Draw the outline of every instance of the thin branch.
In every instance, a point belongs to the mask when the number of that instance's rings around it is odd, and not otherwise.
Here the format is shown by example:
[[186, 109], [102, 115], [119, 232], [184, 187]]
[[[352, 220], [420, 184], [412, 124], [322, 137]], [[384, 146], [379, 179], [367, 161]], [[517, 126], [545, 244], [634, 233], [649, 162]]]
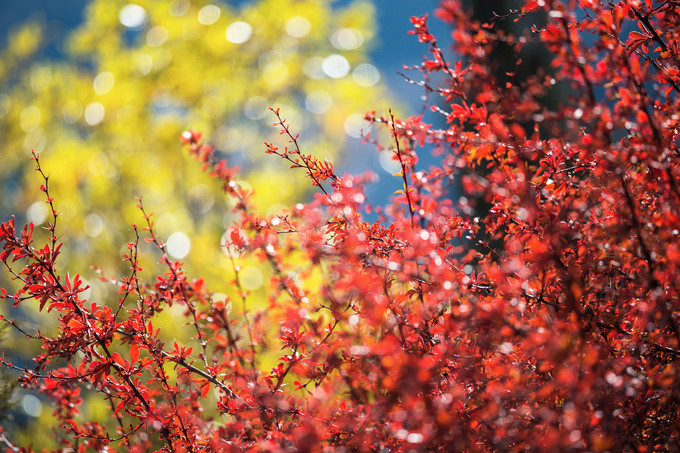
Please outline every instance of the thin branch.
[[402, 157], [402, 153], [400, 147], [400, 143], [399, 136], [397, 132], [393, 114], [390, 108], [389, 113], [391, 121], [391, 126], [396, 144], [395, 153], [398, 158], [401, 168], [401, 174], [404, 186], [404, 192], [407, 199], [412, 227], [416, 227], [414, 212], [415, 212], [410, 195], [410, 191], [407, 176], [408, 168]]

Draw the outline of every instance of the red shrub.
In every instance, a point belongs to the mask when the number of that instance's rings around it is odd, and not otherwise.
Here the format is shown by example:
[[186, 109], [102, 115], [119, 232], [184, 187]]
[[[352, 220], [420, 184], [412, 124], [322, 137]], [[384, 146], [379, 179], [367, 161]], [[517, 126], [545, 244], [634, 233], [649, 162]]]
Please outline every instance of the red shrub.
[[[438, 130], [417, 117], [402, 119], [371, 113], [366, 118], [390, 131], [402, 189], [377, 223], [366, 222], [362, 178], [336, 175], [332, 165], [302, 153], [296, 137], [276, 110], [277, 124], [290, 144], [283, 150], [267, 143], [267, 150], [303, 170], [320, 192], [312, 203], [294, 206], [286, 215], [261, 218], [252, 213], [251, 194], [235, 183], [234, 174], [193, 131], [181, 139], [235, 200], [240, 220], [229, 229], [227, 249], [234, 260], [235, 302], [247, 304], [249, 293], [241, 286], [236, 254], [253, 254], [271, 269], [268, 311], [230, 311], [228, 301], [214, 301], [201, 280], [187, 278], [180, 264], [169, 260], [145, 213], [146, 240], [157, 244], [168, 271], [149, 284], [139, 278], [137, 226], [127, 256], [131, 273], [120, 280], [117, 301], [83, 301], [81, 280], [58, 271], [59, 243], [53, 216], [50, 243], [34, 246], [29, 225], [17, 238], [13, 220], [0, 225], [1, 257], [22, 288], [1, 296], [16, 305], [38, 300], [42, 308], [60, 312], [60, 330], [53, 336], [24, 332], [44, 344], [34, 370], [23, 370], [23, 383], [51, 397], [63, 429], [63, 446], [82, 450], [112, 444], [134, 451], [264, 450], [503, 451], [527, 450], [652, 451], [680, 450], [680, 326], [680, 236], [679, 66], [680, 14], [676, 2], [525, 1], [524, 7], [496, 20], [546, 21], [516, 36], [468, 19], [457, 0], [446, 0], [435, 13], [453, 27], [455, 57], [446, 55], [428, 29], [427, 16], [413, 19], [415, 35], [430, 48], [418, 82], [441, 103], [431, 109], [443, 115], [447, 127]], [[500, 41], [519, 52], [529, 43], [543, 43], [553, 55], [551, 75], [537, 75], [500, 86], [488, 56]], [[173, 304], [180, 304], [197, 340], [192, 345], [163, 344], [153, 324], [156, 313]], [[109, 400], [118, 429], [82, 419], [77, 413], [84, 383]], [[270, 326], [278, 327], [278, 347], [284, 352], [277, 366], [263, 372], [263, 356]], [[418, 149], [428, 145], [443, 157], [438, 167], [418, 169]], [[451, 179], [461, 179], [464, 195], [457, 205], [446, 200]], [[550, 109], [541, 102], [556, 86], [566, 93], [558, 109]], [[178, 370], [176, 378], [167, 374], [169, 364]], [[58, 358], [66, 359], [66, 366], [51, 365]]]

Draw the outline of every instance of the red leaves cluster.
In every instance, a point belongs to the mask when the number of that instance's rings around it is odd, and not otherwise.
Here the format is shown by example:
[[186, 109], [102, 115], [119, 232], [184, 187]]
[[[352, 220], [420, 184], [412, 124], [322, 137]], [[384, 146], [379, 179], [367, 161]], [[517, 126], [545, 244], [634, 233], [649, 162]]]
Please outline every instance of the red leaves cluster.
[[[59, 313], [61, 324], [56, 336], [28, 335], [44, 345], [34, 370], [22, 370], [25, 385], [35, 387], [51, 398], [64, 431], [63, 446], [82, 450], [110, 445], [136, 451], [342, 450], [375, 451], [663, 451], [680, 449], [680, 307], [679, 72], [680, 20], [675, 2], [582, 2], [531, 1], [497, 19], [518, 21], [541, 11], [548, 21], [515, 35], [470, 20], [457, 0], [446, 0], [435, 14], [452, 25], [456, 62], [451, 66], [427, 26], [427, 16], [412, 19], [416, 36], [430, 47], [417, 83], [442, 101], [432, 108], [446, 126], [439, 130], [418, 116], [402, 120], [370, 113], [366, 118], [390, 130], [403, 188], [375, 223], [364, 220], [365, 199], [360, 178], [335, 175], [333, 166], [301, 152], [298, 140], [276, 109], [277, 125], [290, 143], [283, 151], [269, 143], [266, 150], [302, 169], [321, 193], [313, 202], [267, 218], [257, 216], [231, 170], [195, 132], [184, 133], [181, 139], [234, 199], [239, 219], [229, 230], [225, 246], [233, 261], [233, 300], [213, 300], [201, 280], [189, 280], [179, 263], [171, 262], [145, 213], [147, 239], [157, 245], [168, 270], [151, 285], [138, 276], [137, 233], [128, 248], [129, 275], [119, 281], [119, 298], [106, 304], [81, 300], [81, 279], [60, 276], [57, 265], [56, 214], [48, 227], [52, 241], [43, 247], [33, 246], [30, 225], [17, 238], [13, 220], [0, 225], [1, 257], [21, 288], [0, 296], [13, 304], [38, 302]], [[499, 41], [520, 49], [531, 42], [543, 43], [553, 55], [551, 74], [498, 85], [489, 56]], [[271, 273], [267, 311], [248, 311], [249, 294], [241, 287], [237, 259], [242, 253], [258, 257]], [[194, 342], [169, 346], [153, 326], [154, 315], [172, 304], [181, 304]], [[115, 425], [88, 421], [77, 415], [85, 383], [109, 401]], [[436, 168], [419, 168], [418, 153], [430, 146], [442, 161]], [[542, 98], [557, 86], [567, 93], [553, 110], [543, 104]], [[450, 180], [460, 180], [464, 193], [456, 204], [446, 201]], [[267, 343], [281, 351], [276, 365], [267, 365]], [[56, 356], [68, 359], [64, 367], [50, 363]]]

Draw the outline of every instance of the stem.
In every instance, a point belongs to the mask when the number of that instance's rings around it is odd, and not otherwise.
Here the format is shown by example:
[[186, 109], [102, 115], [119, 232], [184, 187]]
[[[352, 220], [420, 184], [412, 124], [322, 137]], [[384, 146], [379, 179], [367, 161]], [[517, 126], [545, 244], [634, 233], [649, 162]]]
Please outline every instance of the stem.
[[399, 137], [397, 133], [396, 127], [393, 114], [390, 108], [389, 112], [393, 134], [395, 138], [395, 145], [396, 143], [395, 154], [397, 155], [401, 168], [401, 175], [403, 180], [404, 188], [408, 204], [412, 227], [415, 228], [416, 226], [414, 214], [415, 211], [412, 202], [410, 195], [410, 191], [407, 176], [406, 176], [408, 168], [406, 164], [402, 158], [401, 153]]

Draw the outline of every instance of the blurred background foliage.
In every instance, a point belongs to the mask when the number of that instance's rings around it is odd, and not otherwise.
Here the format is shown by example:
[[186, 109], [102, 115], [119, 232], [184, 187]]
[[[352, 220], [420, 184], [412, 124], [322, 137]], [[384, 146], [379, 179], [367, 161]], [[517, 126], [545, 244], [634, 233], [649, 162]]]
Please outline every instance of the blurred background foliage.
[[[3, 147], [0, 169], [0, 220], [16, 215], [18, 225], [28, 221], [42, 226], [50, 219], [33, 162], [29, 158], [32, 150], [40, 154], [59, 216], [57, 231], [65, 244], [57, 266], [63, 272], [80, 273], [91, 287], [85, 296], [97, 302], [117, 299], [116, 287], [99, 281], [91, 266], [100, 266], [109, 277], [125, 275], [128, 265], [121, 259], [133, 237], [130, 225], [143, 223], [135, 198], [142, 195], [146, 209], [154, 213], [156, 233], [167, 242], [171, 257], [185, 261], [189, 276], [203, 276], [211, 289], [231, 293], [232, 268], [220, 245], [220, 238], [231, 221], [230, 204], [218, 185], [201, 173], [200, 165], [180, 149], [178, 134], [190, 127], [203, 132], [230, 164], [242, 167], [243, 185], [256, 188], [256, 204], [263, 215], [278, 212], [285, 206], [304, 199], [311, 187], [301, 171], [294, 175], [282, 161], [265, 155], [264, 140], [283, 144], [268, 106], [280, 107], [293, 130], [302, 133], [303, 152], [336, 161], [349, 137], [359, 137], [364, 112], [380, 106], [396, 106], [368, 54], [375, 31], [373, 3], [363, 1], [336, 3], [325, 0], [263, 0], [231, 4], [201, 0], [95, 0], [88, 3], [83, 20], [63, 44], [64, 58], [49, 60], [37, 57], [45, 40], [40, 22], [26, 23], [13, 28], [0, 55], [0, 135]], [[35, 438], [31, 426], [49, 427], [50, 410], [40, 410], [40, 400], [23, 392], [15, 398], [29, 416], [9, 422], [25, 428], [12, 440], [37, 447], [50, 446], [50, 436]], [[253, 263], [242, 263], [241, 280], [244, 287], [261, 295], [260, 304], [265, 305], [266, 270]], [[40, 346], [9, 334], [1, 347], [20, 364]], [[35, 313], [20, 313], [3, 305], [0, 314], [16, 318], [25, 327], [35, 327]], [[107, 416], [106, 401], [87, 401], [83, 416]], [[141, 264], [148, 279], [157, 268], [158, 252], [143, 253]], [[180, 338], [182, 334], [170, 315], [161, 326]], [[12, 286], [3, 272], [0, 279], [2, 287]], [[55, 327], [42, 322], [39, 327], [44, 331]]]
[[[229, 223], [225, 199], [191, 159], [179, 151], [178, 135], [186, 128], [200, 129], [232, 165], [241, 165], [246, 182], [257, 189], [257, 206], [270, 213], [298, 199], [310, 184], [302, 178], [292, 178], [284, 164], [264, 155], [263, 141], [279, 136], [267, 106], [281, 107], [294, 130], [302, 132], [305, 150], [322, 158], [336, 159], [349, 134], [357, 135], [364, 112], [382, 102], [386, 95], [377, 68], [368, 62], [366, 53], [374, 32], [372, 3], [356, 2], [336, 11], [330, 1], [268, 0], [246, 3], [241, 9], [200, 0], [140, 1], [136, 4], [104, 0], [88, 3], [84, 21], [66, 40], [67, 58], [60, 61], [33, 61], [41, 43], [41, 30], [37, 24], [27, 24], [13, 33], [0, 61], [0, 125], [5, 150], [1, 169], [3, 213], [25, 212], [25, 219], [39, 225], [46, 221], [47, 209], [37, 190], [40, 184], [31, 174], [30, 151], [38, 152], [48, 173], [61, 218], [60, 232], [69, 246], [61, 258], [61, 266], [82, 270], [95, 263], [111, 273], [119, 268], [119, 250], [130, 240], [129, 225], [141, 221], [134, 198], [142, 195], [148, 208], [157, 214], [156, 225], [162, 238], [176, 234], [175, 258], [186, 258], [189, 267], [210, 279], [219, 275], [220, 252], [213, 234]], [[185, 256], [188, 237], [191, 253]]]

